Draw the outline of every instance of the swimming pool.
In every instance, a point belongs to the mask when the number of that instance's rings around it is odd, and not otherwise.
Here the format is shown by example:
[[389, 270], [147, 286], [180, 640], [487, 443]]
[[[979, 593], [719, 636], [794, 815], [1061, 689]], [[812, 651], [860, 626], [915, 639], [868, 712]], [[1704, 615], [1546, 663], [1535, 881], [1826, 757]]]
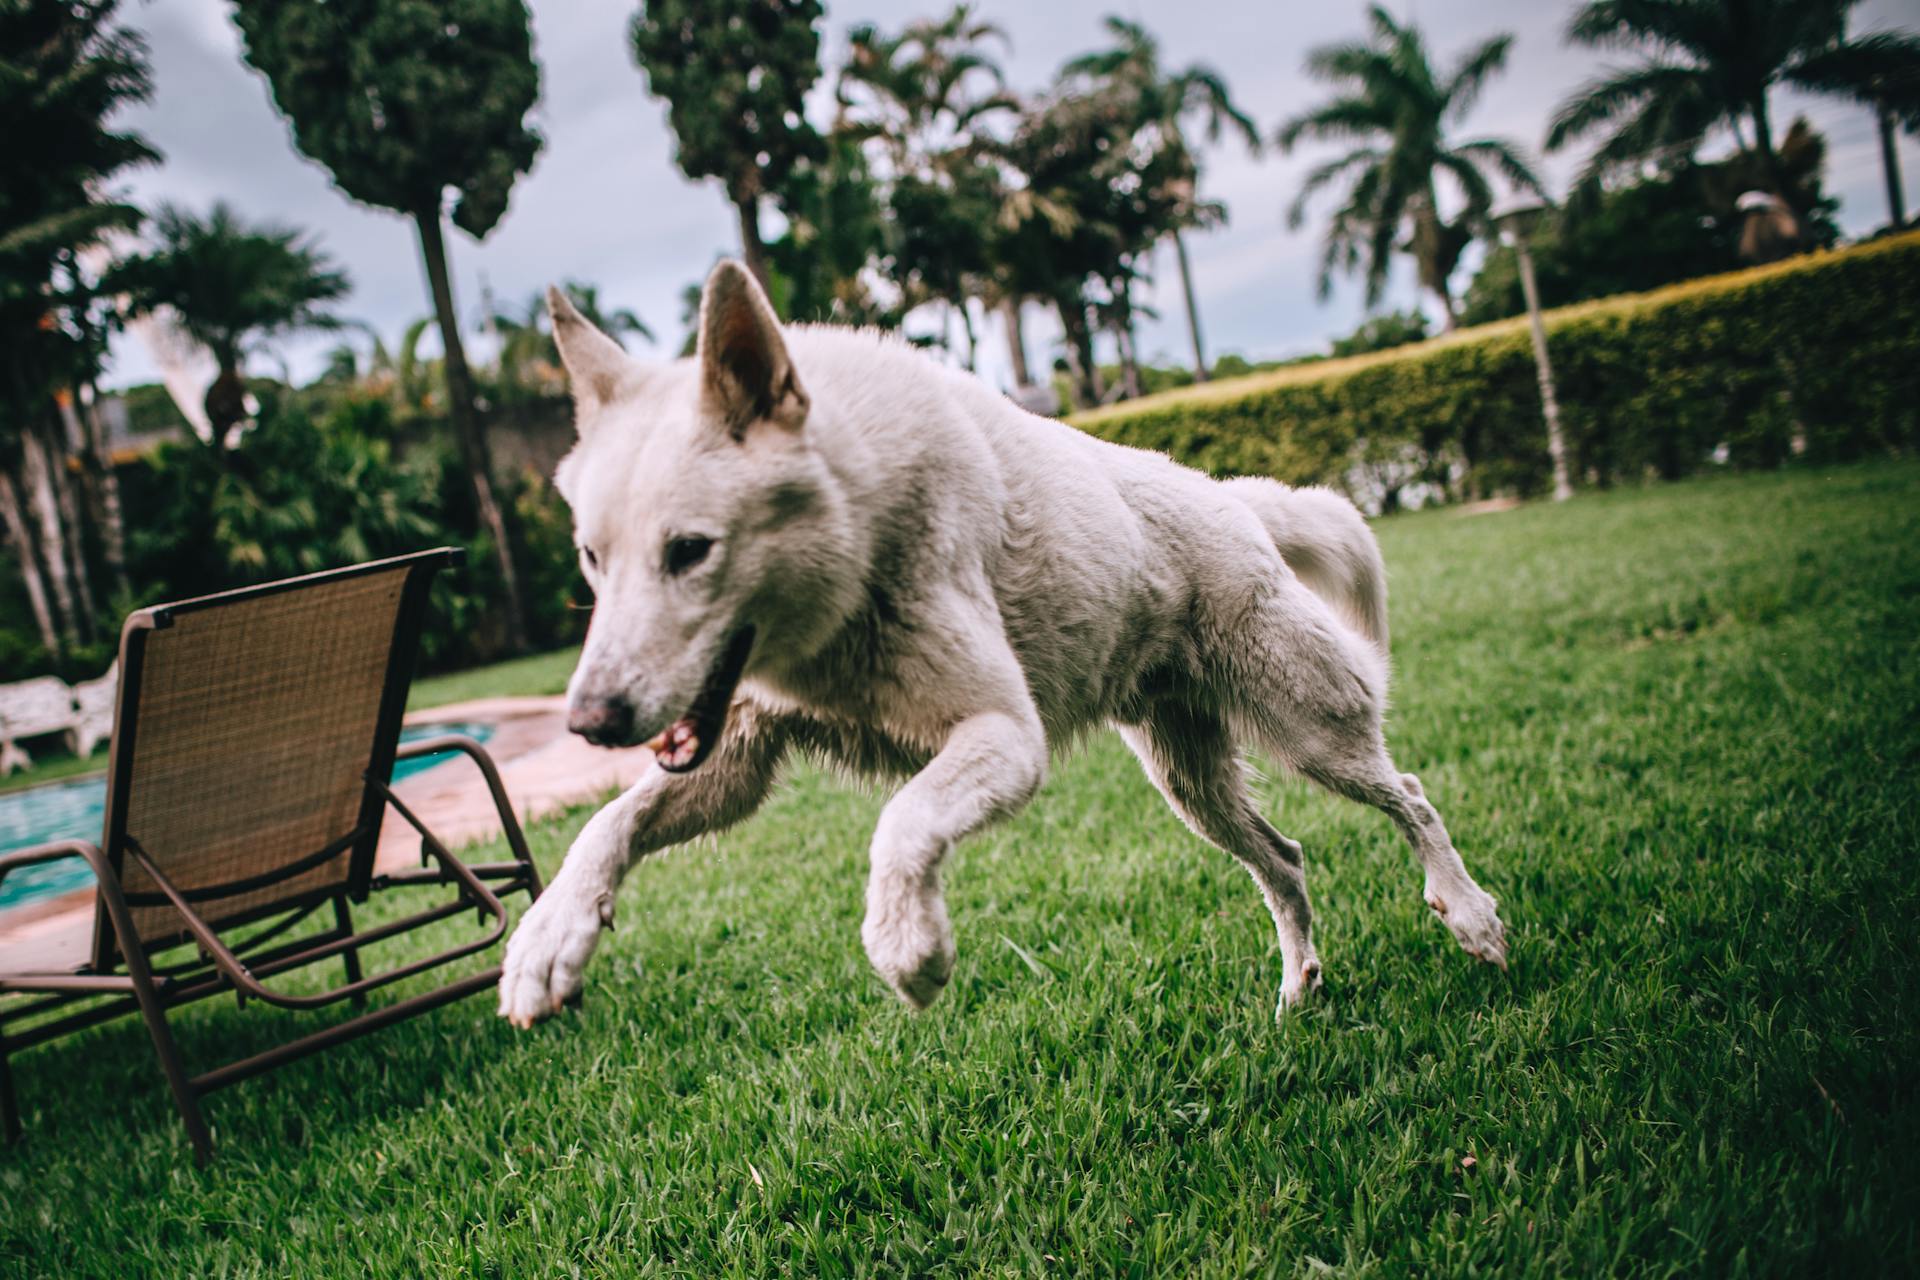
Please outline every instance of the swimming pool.
[[[103, 830], [106, 782], [103, 774], [0, 794], [0, 854], [60, 839], [99, 839]], [[10, 872], [0, 883], [0, 913], [17, 906], [87, 888], [94, 882], [91, 870], [81, 858], [66, 858]], [[445, 722], [403, 728], [402, 743], [445, 734], [460, 734], [485, 742], [494, 729], [485, 723]], [[395, 782], [445, 763], [454, 753], [443, 752], [397, 763], [392, 775]]]

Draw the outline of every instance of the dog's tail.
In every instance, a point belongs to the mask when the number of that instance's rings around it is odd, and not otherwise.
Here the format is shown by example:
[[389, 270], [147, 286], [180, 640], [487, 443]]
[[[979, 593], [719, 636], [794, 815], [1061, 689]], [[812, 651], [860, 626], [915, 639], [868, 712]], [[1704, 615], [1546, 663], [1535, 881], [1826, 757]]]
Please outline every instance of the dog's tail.
[[1254, 511], [1266, 526], [1284, 560], [1307, 587], [1335, 608], [1344, 619], [1374, 642], [1384, 655], [1389, 641], [1385, 567], [1374, 535], [1357, 509], [1346, 498], [1326, 488], [1292, 488], [1267, 478], [1243, 477], [1222, 482], [1232, 495]]

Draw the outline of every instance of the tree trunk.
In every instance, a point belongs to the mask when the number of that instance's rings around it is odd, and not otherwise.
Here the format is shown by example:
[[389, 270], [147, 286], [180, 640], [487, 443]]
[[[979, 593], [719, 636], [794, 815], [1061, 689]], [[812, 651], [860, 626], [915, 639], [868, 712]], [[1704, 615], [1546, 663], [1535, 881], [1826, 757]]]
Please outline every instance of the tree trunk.
[[1084, 409], [1099, 406], [1104, 398], [1099, 372], [1094, 360], [1092, 328], [1084, 301], [1077, 298], [1056, 300], [1056, 304], [1067, 340], [1067, 352], [1071, 371], [1076, 407]]
[[49, 654], [60, 656], [62, 651], [45, 584], [36, 555], [20, 490], [11, 472], [0, 466], [0, 524], [16, 553], [22, 578], [42, 644]]
[[1763, 169], [1774, 188], [1774, 193], [1793, 210], [1797, 218], [1801, 211], [1789, 185], [1785, 171], [1774, 147], [1771, 132], [1769, 109], [1763, 89], [1750, 108], [1755, 131], [1755, 145], [1762, 161]]
[[1530, 250], [1525, 240], [1516, 238], [1516, 251], [1523, 289], [1526, 298], [1532, 344], [1552, 472], [1554, 501], [1564, 501], [1572, 496], [1566, 450], [1548, 344], [1542, 316], [1535, 272]]
[[124, 516], [118, 478], [108, 446], [98, 390], [90, 383], [82, 388], [80, 419], [84, 443], [80, 459], [90, 482], [91, 499], [96, 505], [102, 553], [116, 601], [128, 601], [132, 594], [126, 563]]
[[61, 430], [59, 439], [49, 438], [47, 443], [52, 487], [64, 533], [64, 550], [78, 608], [76, 624], [84, 641], [91, 642], [98, 634], [94, 595], [88, 563], [86, 529], [74, 472], [68, 461], [79, 444], [79, 423], [70, 391], [57, 400]]
[[235, 361], [222, 359], [216, 378], [205, 394], [203, 406], [210, 422], [211, 444], [217, 455], [224, 456], [232, 447], [231, 430], [246, 418], [246, 392], [245, 383]]
[[1419, 282], [1439, 299], [1443, 314], [1443, 332], [1454, 332], [1458, 325], [1458, 314], [1447, 282], [1454, 262], [1448, 260], [1447, 229], [1440, 221], [1434, 192], [1429, 185], [1424, 200], [1415, 207], [1412, 246]]
[[976, 369], [977, 357], [977, 337], [971, 316], [969, 300], [963, 295], [957, 303], [960, 314], [966, 343], [965, 367], [970, 373]]
[[1889, 109], [1883, 104], [1877, 108], [1877, 121], [1891, 225], [1897, 228], [1905, 225], [1904, 195], [1898, 155], [1895, 122]]
[[510, 651], [519, 652], [526, 648], [524, 607], [505, 520], [495, 494], [488, 444], [476, 414], [471, 377], [464, 356], [450, 284], [439, 210], [436, 205], [418, 211], [415, 217], [444, 349], [444, 365], [449, 398], [449, 414], [461, 457], [472, 487], [479, 521], [492, 541], [505, 595], [506, 646]]
[[757, 195], [735, 201], [739, 222], [743, 260], [763, 289], [771, 293], [764, 247], [758, 219], [759, 208]]
[[1117, 323], [1115, 329], [1121, 366], [1123, 399], [1135, 399], [1143, 395], [1143, 391], [1137, 355], [1131, 297], [1131, 279], [1123, 279], [1115, 293]]
[[1176, 228], [1172, 234], [1188, 319], [1193, 353], [1193, 366], [1195, 383], [1203, 383], [1209, 380], [1210, 374], [1204, 351], [1200, 321], [1188, 255], [1182, 234]]
[[1004, 313], [1012, 369], [1017, 386], [1023, 387], [1033, 385], [1024, 339], [1022, 300], [1018, 295], [1008, 294], [1001, 305]]
[[24, 479], [27, 489], [28, 508], [36, 524], [41, 561], [52, 601], [55, 620], [62, 644], [61, 652], [68, 652], [78, 644], [77, 612], [66, 549], [46, 448], [38, 433], [31, 424], [21, 434]]

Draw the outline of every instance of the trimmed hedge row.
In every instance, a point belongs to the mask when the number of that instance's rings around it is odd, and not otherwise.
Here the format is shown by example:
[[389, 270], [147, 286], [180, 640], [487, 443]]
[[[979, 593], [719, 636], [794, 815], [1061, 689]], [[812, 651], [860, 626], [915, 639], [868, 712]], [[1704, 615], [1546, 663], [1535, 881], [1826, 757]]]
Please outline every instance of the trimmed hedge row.
[[[1920, 233], [1546, 313], [1549, 344], [1576, 484], [1602, 485], [1654, 476], [1672, 478], [1712, 465], [1765, 468], [1793, 457], [1830, 461], [1920, 448]], [[1409, 484], [1424, 484], [1446, 497], [1538, 493], [1550, 483], [1544, 429], [1527, 324], [1523, 317], [1374, 355], [1296, 367], [1138, 400], [1068, 419], [1104, 439], [1159, 450], [1214, 474], [1266, 474], [1294, 484], [1318, 483], [1343, 488], [1368, 507], [1390, 507]]]

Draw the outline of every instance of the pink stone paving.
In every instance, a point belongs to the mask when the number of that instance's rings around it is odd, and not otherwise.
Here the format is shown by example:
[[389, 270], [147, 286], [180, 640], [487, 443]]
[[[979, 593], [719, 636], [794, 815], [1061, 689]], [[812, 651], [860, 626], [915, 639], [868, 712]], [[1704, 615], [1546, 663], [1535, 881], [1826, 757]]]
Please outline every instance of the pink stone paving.
[[[409, 714], [408, 725], [485, 722], [496, 726], [485, 747], [497, 765], [516, 814], [524, 824], [615, 793], [631, 785], [651, 763], [652, 753], [642, 748], [614, 750], [593, 747], [565, 730], [564, 700], [560, 697], [483, 699]], [[93, 894], [83, 892], [0, 916], [0, 971], [65, 971], [83, 963], [89, 951], [93, 918]], [[402, 801], [453, 850], [500, 835], [500, 824], [480, 772], [462, 756], [449, 762], [403, 780], [394, 788]], [[389, 810], [376, 857], [377, 869], [416, 865], [420, 857], [419, 837], [405, 821]]]

